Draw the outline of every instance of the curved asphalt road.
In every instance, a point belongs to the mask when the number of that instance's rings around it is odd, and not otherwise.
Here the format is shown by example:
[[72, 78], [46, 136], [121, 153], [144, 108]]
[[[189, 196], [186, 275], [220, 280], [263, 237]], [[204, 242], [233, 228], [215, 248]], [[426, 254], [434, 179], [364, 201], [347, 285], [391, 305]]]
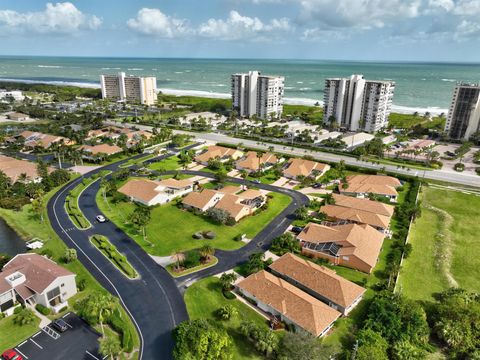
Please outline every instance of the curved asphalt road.
[[[70, 220], [64, 208], [65, 199], [69, 192], [81, 181], [83, 177], [68, 184], [52, 197], [48, 204], [48, 214], [53, 228], [68, 247], [77, 249], [78, 258], [87, 269], [106, 289], [119, 298], [122, 304], [133, 320], [137, 328], [141, 341], [140, 358], [147, 359], [171, 359], [174, 343], [170, 332], [181, 322], [189, 319], [183, 298], [171, 276], [161, 267], [156, 264], [149, 255], [130, 238], [112, 223], [97, 224], [94, 219], [97, 214], [95, 210], [95, 196], [89, 188], [80, 196], [81, 209], [92, 224], [92, 228], [83, 231], [76, 228]], [[139, 279], [131, 280], [126, 277], [113, 265], [90, 243], [88, 237], [94, 234], [105, 235], [127, 258], [140, 275]], [[102, 168], [102, 170], [117, 170], [119, 162]], [[100, 169], [88, 174], [89, 177]], [[98, 180], [94, 186], [98, 190]]]
[[[266, 190], [282, 193], [291, 197], [293, 201], [250, 242], [240, 249], [233, 251], [215, 251], [220, 262], [213, 267], [175, 280], [161, 267], [133, 240], [114, 224], [110, 222], [99, 224], [95, 221], [95, 216], [101, 213], [95, 202], [95, 196], [99, 189], [98, 181], [89, 186], [79, 197], [79, 207], [93, 227], [87, 230], [79, 230], [74, 226], [64, 208], [66, 196], [83, 178], [83, 176], [66, 185], [52, 197], [47, 206], [49, 219], [55, 231], [68, 247], [77, 249], [79, 259], [87, 269], [108, 291], [117, 296], [137, 327], [141, 340], [140, 358], [149, 359], [171, 359], [174, 343], [170, 333], [181, 322], [189, 318], [181, 292], [186, 284], [227, 270], [247, 260], [251, 253], [265, 251], [273, 239], [283, 233], [292, 222], [295, 209], [308, 203], [308, 197], [296, 191], [234, 178], [227, 178], [230, 182], [253, 186]], [[140, 275], [139, 279], [131, 280], [127, 278], [89, 242], [88, 237], [95, 234], [105, 235], [122, 252]], [[128, 160], [105, 166], [86, 175], [88, 177], [102, 170], [118, 171], [118, 166]], [[214, 174], [192, 171], [182, 171], [182, 173], [214, 178]], [[159, 158], [171, 156], [170, 153]], [[141, 154], [134, 157], [145, 156]]]

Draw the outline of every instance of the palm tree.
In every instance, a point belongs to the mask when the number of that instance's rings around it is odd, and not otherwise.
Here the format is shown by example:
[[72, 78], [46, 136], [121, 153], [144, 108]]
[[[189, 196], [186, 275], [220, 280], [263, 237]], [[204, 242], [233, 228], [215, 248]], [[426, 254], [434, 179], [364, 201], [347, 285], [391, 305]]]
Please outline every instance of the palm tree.
[[175, 250], [171, 257], [171, 259], [175, 262], [176, 266], [175, 267], [177, 271], [180, 269], [180, 265], [185, 259], [185, 254], [182, 252], [178, 250]]
[[96, 317], [97, 317], [101, 327], [103, 335], [105, 335], [103, 324], [105, 320], [109, 319], [116, 308], [116, 304], [114, 298], [110, 294], [106, 295], [102, 295], [97, 296], [95, 300], [95, 307], [94, 309]]
[[110, 357], [111, 360], [117, 359], [121, 351], [121, 346], [120, 341], [116, 338], [112, 336], [106, 336], [108, 337], [104, 337], [99, 340], [100, 344], [100, 346], [99, 350], [100, 354], [106, 357]]
[[210, 259], [210, 256], [213, 256], [215, 252], [215, 250], [211, 245], [207, 244], [204, 244], [200, 249], [200, 253], [203, 259], [204, 258], [207, 263]]
[[232, 284], [237, 278], [236, 274], [233, 272], [229, 272], [231, 273], [223, 273], [220, 278], [220, 282], [224, 290], [229, 290], [232, 288]]

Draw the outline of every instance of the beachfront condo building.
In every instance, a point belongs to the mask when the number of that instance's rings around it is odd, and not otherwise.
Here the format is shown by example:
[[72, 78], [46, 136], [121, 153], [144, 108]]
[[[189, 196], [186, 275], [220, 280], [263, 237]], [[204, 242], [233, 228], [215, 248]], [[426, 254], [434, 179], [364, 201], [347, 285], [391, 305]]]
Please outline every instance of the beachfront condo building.
[[480, 131], [480, 84], [472, 84], [458, 83], [455, 88], [445, 127], [445, 131], [450, 139], [457, 140], [467, 140], [474, 134]]
[[266, 119], [279, 118], [283, 110], [284, 77], [278, 76], [270, 76], [262, 75], [257, 71], [252, 71], [245, 73], [232, 75], [232, 101], [233, 109], [240, 117], [250, 117], [254, 115], [261, 119]]
[[116, 101], [120, 101], [144, 104], [145, 105], [154, 105], [157, 99], [156, 82], [156, 77], [150, 77], [128, 76], [123, 72], [120, 72], [116, 75], [101, 75], [100, 78], [101, 82], [102, 98]]
[[324, 123], [328, 125], [334, 125], [352, 131], [364, 131], [374, 133], [387, 126], [389, 114], [390, 115], [395, 86], [394, 81], [386, 81], [368, 80], [364, 79], [363, 75], [353, 75], [349, 78], [329, 78], [325, 80], [324, 101]]

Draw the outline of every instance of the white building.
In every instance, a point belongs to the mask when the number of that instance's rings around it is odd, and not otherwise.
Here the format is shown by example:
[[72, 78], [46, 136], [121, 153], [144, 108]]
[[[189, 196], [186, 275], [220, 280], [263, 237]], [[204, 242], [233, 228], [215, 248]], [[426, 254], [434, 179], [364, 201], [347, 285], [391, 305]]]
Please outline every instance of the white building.
[[480, 84], [465, 84], [461, 83], [456, 85], [454, 92], [445, 127], [445, 131], [451, 139], [460, 140], [467, 140], [475, 133], [480, 131]]
[[13, 98], [15, 101], [19, 101], [24, 100], [25, 96], [23, 95], [22, 91], [15, 90], [11, 91], [4, 90], [0, 89], [0, 100], [5, 100], [9, 98]]
[[395, 86], [394, 82], [388, 81], [364, 80], [363, 75], [353, 75], [349, 78], [330, 78], [325, 80], [324, 101], [324, 124], [330, 124], [334, 121], [340, 126], [352, 131], [361, 130], [374, 133], [387, 125], [392, 103]]
[[255, 115], [262, 119], [267, 119], [272, 117], [280, 117], [283, 111], [284, 77], [278, 76], [268, 76], [262, 75], [257, 71], [250, 71], [249, 73], [237, 74], [232, 75], [232, 96], [233, 110], [237, 111], [238, 115], [242, 117], [249, 117]]
[[58, 312], [68, 305], [67, 300], [77, 293], [75, 278], [76, 275], [65, 269], [46, 257], [34, 253], [18, 254], [5, 265], [0, 273], [0, 312], [10, 316], [13, 313], [13, 309], [20, 303], [26, 305], [34, 306], [40, 304], [56, 312]]
[[126, 76], [124, 72], [121, 72], [116, 75], [101, 75], [100, 78], [101, 82], [102, 98], [119, 101], [125, 101], [139, 103], [146, 105], [154, 105], [157, 99], [156, 77]]

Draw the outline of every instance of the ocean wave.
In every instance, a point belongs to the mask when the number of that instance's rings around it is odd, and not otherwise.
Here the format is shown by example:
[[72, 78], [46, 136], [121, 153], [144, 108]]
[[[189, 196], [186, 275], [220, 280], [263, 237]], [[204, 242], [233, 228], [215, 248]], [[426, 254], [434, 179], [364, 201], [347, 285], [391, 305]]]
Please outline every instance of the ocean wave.
[[284, 89], [286, 90], [290, 90], [297, 89], [295, 87], [289, 86], [285, 86]]
[[448, 82], [456, 82], [456, 80], [454, 79], [446, 79], [442, 78], [441, 81]]
[[139, 68], [129, 68], [126, 70], [133, 71], [142, 71], [145, 69]]
[[[181, 96], [193, 96], [213, 98], [229, 99], [232, 95], [229, 93], [224, 93], [207, 91], [193, 90], [184, 90], [164, 88], [159, 88], [158, 90], [168, 95]], [[0, 80], [3, 81], [34, 84], [39, 83], [58, 85], [68, 85], [89, 88], [100, 88], [100, 84], [98, 83], [67, 81], [55, 81], [57, 80], [48, 81], [19, 79], [5, 78], [1, 77]], [[448, 109], [436, 107], [411, 107], [392, 104], [392, 110], [393, 112], [405, 114], [411, 114], [415, 112], [422, 113], [429, 112], [433, 115], [438, 115], [442, 113], [447, 113]], [[296, 105], [304, 105], [313, 106], [318, 102], [322, 107], [324, 101], [306, 98], [295, 98], [285, 97], [284, 100], [285, 104]]]
[[63, 68], [62, 66], [54, 65], [37, 65], [37, 67], [42, 68]]
[[306, 91], [311, 90], [313, 89], [310, 87], [303, 87], [298, 90], [302, 91]]
[[303, 84], [303, 81], [298, 81], [295, 83], [299, 84]]
[[176, 71], [173, 73], [178, 74], [182, 74], [185, 72], [181, 71]]
[[100, 68], [103, 70], [119, 70], [122, 68], [116, 67], [112, 68], [108, 67]]

